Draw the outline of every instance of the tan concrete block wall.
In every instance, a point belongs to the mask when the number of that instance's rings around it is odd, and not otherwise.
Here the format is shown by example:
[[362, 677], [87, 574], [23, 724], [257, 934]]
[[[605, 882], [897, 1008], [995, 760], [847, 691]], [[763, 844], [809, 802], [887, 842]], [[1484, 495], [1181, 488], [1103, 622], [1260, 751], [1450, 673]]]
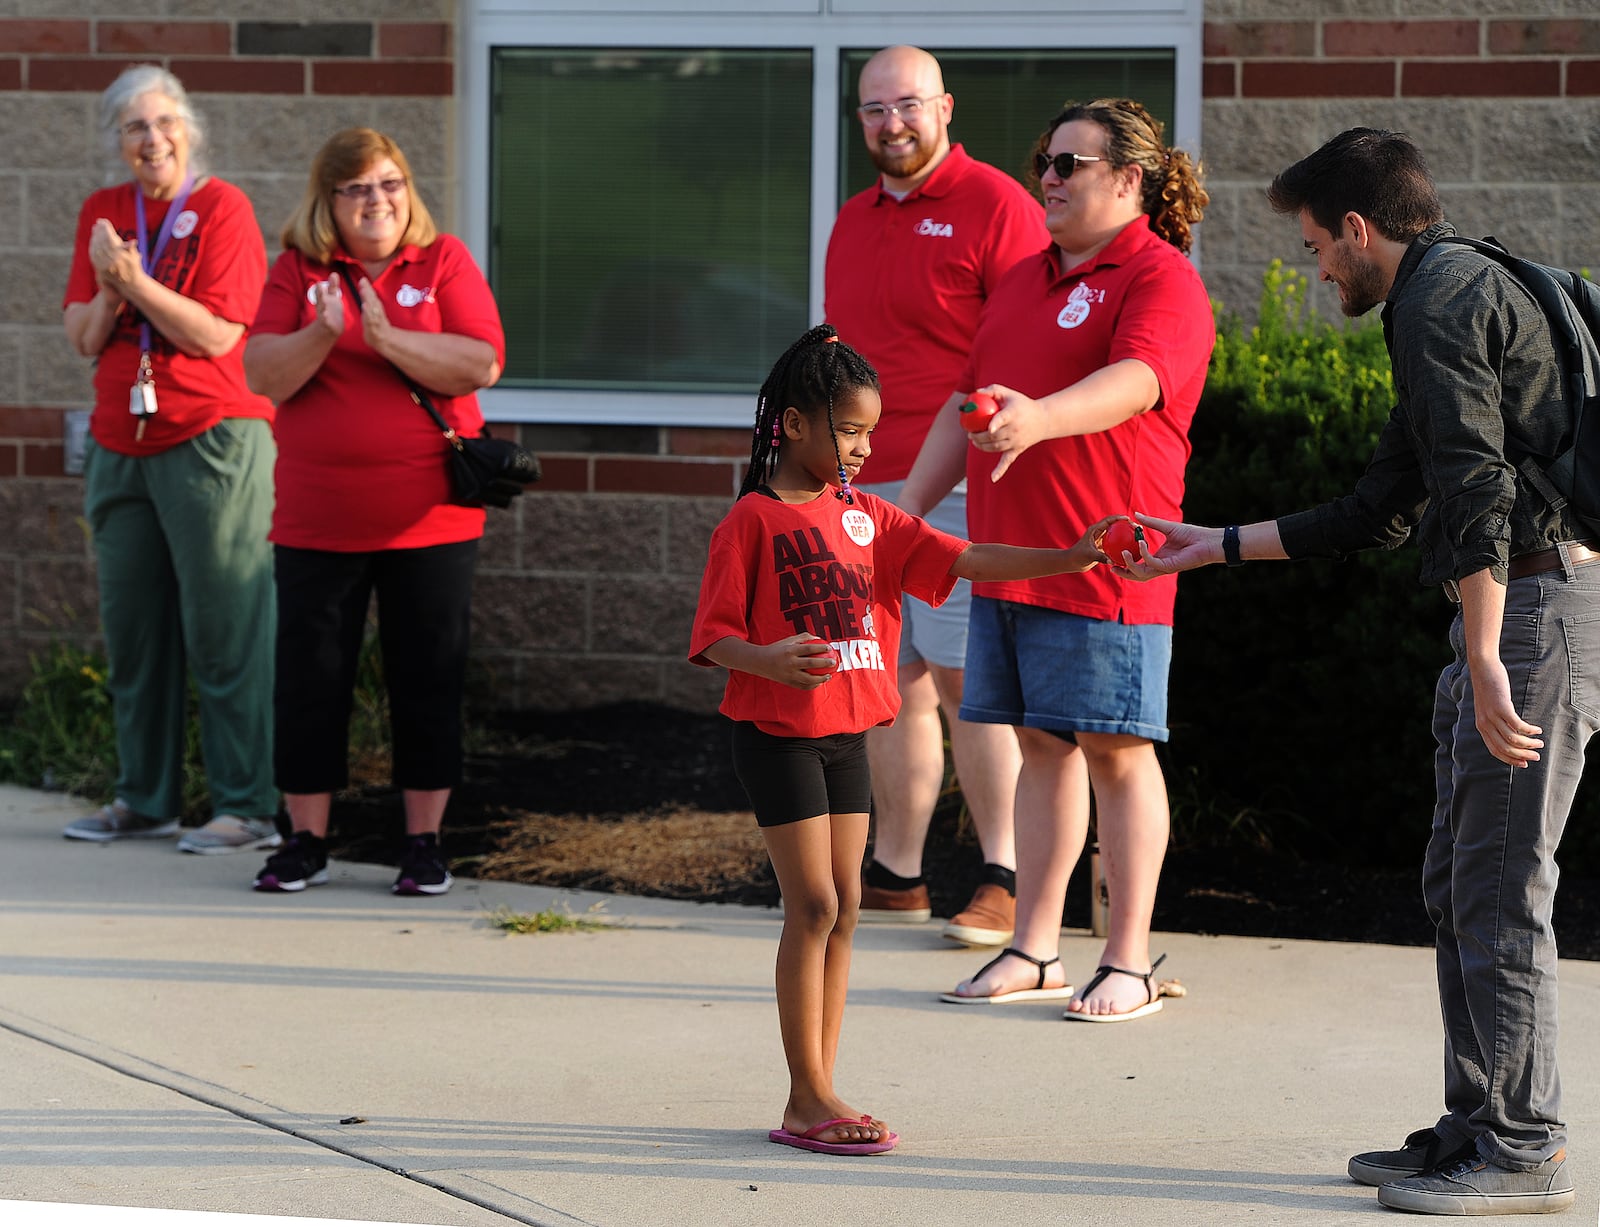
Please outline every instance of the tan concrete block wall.
[[[1215, 0], [1207, 6], [1201, 151], [1215, 203], [1198, 232], [1204, 277], [1213, 294], [1229, 308], [1253, 315], [1264, 264], [1275, 255], [1308, 272], [1294, 220], [1273, 216], [1263, 191], [1274, 174], [1347, 127], [1370, 126], [1407, 131], [1427, 154], [1450, 218], [1468, 235], [1494, 234], [1523, 253], [1549, 263], [1600, 270], [1600, 13], [1593, 0], [1350, 0], [1335, 6], [1316, 0]], [[1312, 300], [1324, 315], [1337, 316], [1335, 297], [1319, 289]]]

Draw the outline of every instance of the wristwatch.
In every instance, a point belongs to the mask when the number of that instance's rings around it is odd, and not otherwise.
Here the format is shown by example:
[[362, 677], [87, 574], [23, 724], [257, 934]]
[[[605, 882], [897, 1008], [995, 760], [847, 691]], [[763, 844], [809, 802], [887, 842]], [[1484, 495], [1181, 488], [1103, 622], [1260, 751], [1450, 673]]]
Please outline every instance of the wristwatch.
[[1240, 547], [1239, 527], [1235, 524], [1223, 528], [1222, 545], [1225, 563], [1229, 567], [1237, 567], [1243, 564]]

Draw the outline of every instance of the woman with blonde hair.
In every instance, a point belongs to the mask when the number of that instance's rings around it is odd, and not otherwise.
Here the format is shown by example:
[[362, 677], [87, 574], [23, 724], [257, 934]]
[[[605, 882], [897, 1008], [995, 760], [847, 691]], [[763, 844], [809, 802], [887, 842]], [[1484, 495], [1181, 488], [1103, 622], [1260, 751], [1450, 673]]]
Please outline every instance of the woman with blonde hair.
[[328, 881], [326, 840], [332, 794], [348, 782], [348, 721], [369, 600], [376, 593], [383, 664], [391, 711], [395, 783], [402, 793], [407, 835], [393, 891], [405, 895], [442, 895], [453, 882], [438, 841], [446, 804], [462, 773], [461, 708], [467, 656], [471, 588], [484, 511], [452, 503], [442, 434], [412, 395], [414, 387], [463, 435], [480, 434], [483, 423], [475, 392], [498, 381], [504, 362], [504, 336], [497, 307], [483, 277], [462, 242], [438, 231], [419, 194], [405, 154], [389, 136], [365, 127], [335, 133], [315, 156], [304, 197], [281, 233], [285, 250], [275, 263], [244, 355], [249, 384], [278, 403], [278, 497], [272, 525], [279, 612], [275, 768], [294, 833], [255, 879], [256, 890], [293, 892]]
[[[1162, 140], [1162, 124], [1133, 99], [1100, 99], [1069, 106], [1048, 123], [1035, 148], [1034, 167], [1053, 244], [1009, 272], [986, 303], [960, 386], [991, 393], [1000, 407], [985, 429], [968, 435], [958, 422], [959, 392], [930, 434], [903, 491], [902, 505], [914, 513], [932, 505], [964, 474], [969, 482], [969, 537], [1033, 546], [1068, 537], [1108, 514], [1167, 507], [1179, 520], [1190, 429], [1215, 339], [1210, 300], [1186, 253], [1208, 198], [1195, 162]], [[941, 999], [961, 1005], [1066, 999], [1069, 1020], [1106, 1023], [1142, 1018], [1162, 1008], [1149, 948], [1151, 916], [1169, 829], [1168, 798], [1153, 743], [1168, 739], [1166, 700], [1175, 582], [1134, 583], [1116, 566], [1042, 579], [975, 585], [961, 719], [1015, 726], [1024, 755], [1016, 794], [1017, 914], [1014, 944]], [[1110, 895], [1109, 935], [1094, 973], [1074, 996], [1057, 953], [1067, 881], [1086, 841], [1092, 784], [1097, 805], [1097, 832]]]

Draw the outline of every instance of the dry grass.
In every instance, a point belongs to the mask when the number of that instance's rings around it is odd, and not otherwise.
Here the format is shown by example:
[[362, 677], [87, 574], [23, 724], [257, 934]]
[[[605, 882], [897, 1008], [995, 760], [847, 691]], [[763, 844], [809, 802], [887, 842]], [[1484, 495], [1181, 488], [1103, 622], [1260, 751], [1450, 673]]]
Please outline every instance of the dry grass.
[[491, 832], [495, 846], [473, 869], [476, 877], [676, 898], [700, 898], [738, 888], [776, 898], [762, 838], [750, 812], [710, 812], [684, 809], [616, 822], [576, 814], [556, 815], [532, 814], [494, 825]]

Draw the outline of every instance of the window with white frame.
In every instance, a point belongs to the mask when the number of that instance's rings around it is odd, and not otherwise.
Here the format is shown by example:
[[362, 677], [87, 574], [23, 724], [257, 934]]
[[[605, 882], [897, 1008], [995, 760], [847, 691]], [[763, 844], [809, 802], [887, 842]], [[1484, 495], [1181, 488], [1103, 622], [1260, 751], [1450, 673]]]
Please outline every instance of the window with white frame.
[[1199, 11], [1197, 0], [1143, 0], [1144, 11], [1112, 22], [1088, 12], [989, 16], [949, 6], [938, 30], [881, 14], [876, 23], [845, 19], [836, 0], [830, 12], [802, 10], [799, 0], [779, 0], [762, 13], [690, 14], [650, 0], [598, 0], [588, 16], [538, 11], [546, 0], [524, 0], [520, 14], [490, 0], [469, 0], [462, 79], [472, 83], [463, 105], [463, 232], [488, 272], [507, 327], [507, 372], [485, 409], [500, 420], [720, 425], [748, 422], [755, 390], [777, 357], [821, 312], [821, 262], [838, 204], [874, 179], [854, 113], [856, 77], [878, 47], [912, 41], [937, 55], [956, 105], [951, 139], [1021, 179], [1036, 134], [1066, 100], [1108, 95], [1137, 97], [1169, 125], [1169, 139], [1192, 145], [1198, 113]]

